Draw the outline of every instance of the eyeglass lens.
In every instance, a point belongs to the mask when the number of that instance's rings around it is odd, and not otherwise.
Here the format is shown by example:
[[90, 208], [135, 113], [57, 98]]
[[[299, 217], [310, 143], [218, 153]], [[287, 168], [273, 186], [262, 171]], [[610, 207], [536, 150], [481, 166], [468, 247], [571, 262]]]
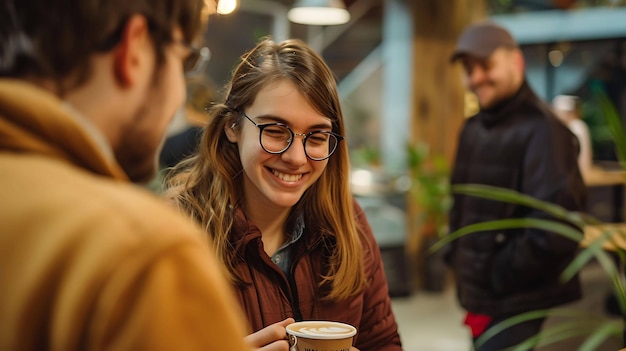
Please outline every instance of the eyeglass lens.
[[[304, 135], [304, 146], [305, 152], [309, 158], [316, 160], [322, 160], [329, 157], [335, 151], [338, 141], [337, 137], [330, 132], [322, 131], [315, 131]], [[283, 153], [291, 144], [295, 135], [286, 126], [276, 125], [269, 125], [262, 128], [260, 139], [261, 145], [267, 152], [274, 153]]]

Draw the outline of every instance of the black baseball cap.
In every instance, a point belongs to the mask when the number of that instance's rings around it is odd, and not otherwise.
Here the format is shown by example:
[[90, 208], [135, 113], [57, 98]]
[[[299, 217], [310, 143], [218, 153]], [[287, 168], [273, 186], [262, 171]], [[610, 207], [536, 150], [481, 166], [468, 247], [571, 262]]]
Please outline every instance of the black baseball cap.
[[518, 44], [509, 32], [504, 28], [492, 22], [478, 22], [467, 27], [462, 33], [458, 40], [455, 50], [450, 59], [452, 63], [464, 55], [469, 55], [484, 59], [488, 58], [497, 48], [502, 47], [517, 48]]

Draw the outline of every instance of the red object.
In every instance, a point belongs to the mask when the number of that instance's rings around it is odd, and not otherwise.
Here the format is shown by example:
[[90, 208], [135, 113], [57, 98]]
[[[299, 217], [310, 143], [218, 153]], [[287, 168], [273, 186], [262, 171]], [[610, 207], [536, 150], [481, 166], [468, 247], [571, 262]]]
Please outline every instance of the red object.
[[489, 324], [493, 319], [491, 316], [479, 314], [475, 314], [468, 311], [465, 318], [464, 323], [471, 329], [472, 335], [475, 338], [479, 337], [486, 329]]

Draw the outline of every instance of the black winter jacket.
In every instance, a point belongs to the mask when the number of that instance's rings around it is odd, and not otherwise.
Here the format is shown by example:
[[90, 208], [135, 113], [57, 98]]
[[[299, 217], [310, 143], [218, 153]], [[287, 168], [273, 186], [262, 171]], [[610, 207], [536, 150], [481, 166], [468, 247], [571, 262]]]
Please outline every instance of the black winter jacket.
[[[482, 184], [512, 189], [539, 199], [557, 204], [571, 210], [580, 211], [584, 209], [586, 194], [585, 187], [577, 165], [578, 143], [575, 136], [554, 116], [547, 105], [540, 101], [525, 82], [518, 93], [492, 110], [484, 110], [466, 121], [461, 132], [451, 184]], [[579, 299], [581, 295], [579, 277], [562, 284], [559, 275], [578, 251], [578, 243], [555, 233], [522, 228], [492, 232], [480, 232], [467, 235], [451, 243], [447, 258], [456, 276], [459, 302], [467, 311], [494, 316], [502, 316], [551, 307]], [[536, 210], [512, 204], [456, 194], [450, 215], [450, 231], [455, 230], [473, 223], [506, 218], [550, 218], [546, 214]]]

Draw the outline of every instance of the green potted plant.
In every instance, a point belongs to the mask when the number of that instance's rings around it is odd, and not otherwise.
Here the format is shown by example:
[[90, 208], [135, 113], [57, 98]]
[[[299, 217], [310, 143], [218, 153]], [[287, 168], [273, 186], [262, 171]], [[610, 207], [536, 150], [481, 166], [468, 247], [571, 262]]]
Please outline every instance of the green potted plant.
[[[447, 214], [452, 204], [449, 182], [449, 164], [443, 155], [431, 155], [429, 146], [423, 142], [413, 145], [407, 145], [407, 166], [411, 182], [408, 194], [417, 206], [416, 217], [412, 219], [417, 232], [413, 235], [419, 235], [419, 240], [422, 248], [428, 248], [442, 236], [447, 233]], [[422, 276], [422, 289], [429, 291], [442, 291], [445, 285], [446, 271], [442, 255], [437, 252], [429, 254], [423, 253], [417, 256], [421, 259], [416, 264]]]

